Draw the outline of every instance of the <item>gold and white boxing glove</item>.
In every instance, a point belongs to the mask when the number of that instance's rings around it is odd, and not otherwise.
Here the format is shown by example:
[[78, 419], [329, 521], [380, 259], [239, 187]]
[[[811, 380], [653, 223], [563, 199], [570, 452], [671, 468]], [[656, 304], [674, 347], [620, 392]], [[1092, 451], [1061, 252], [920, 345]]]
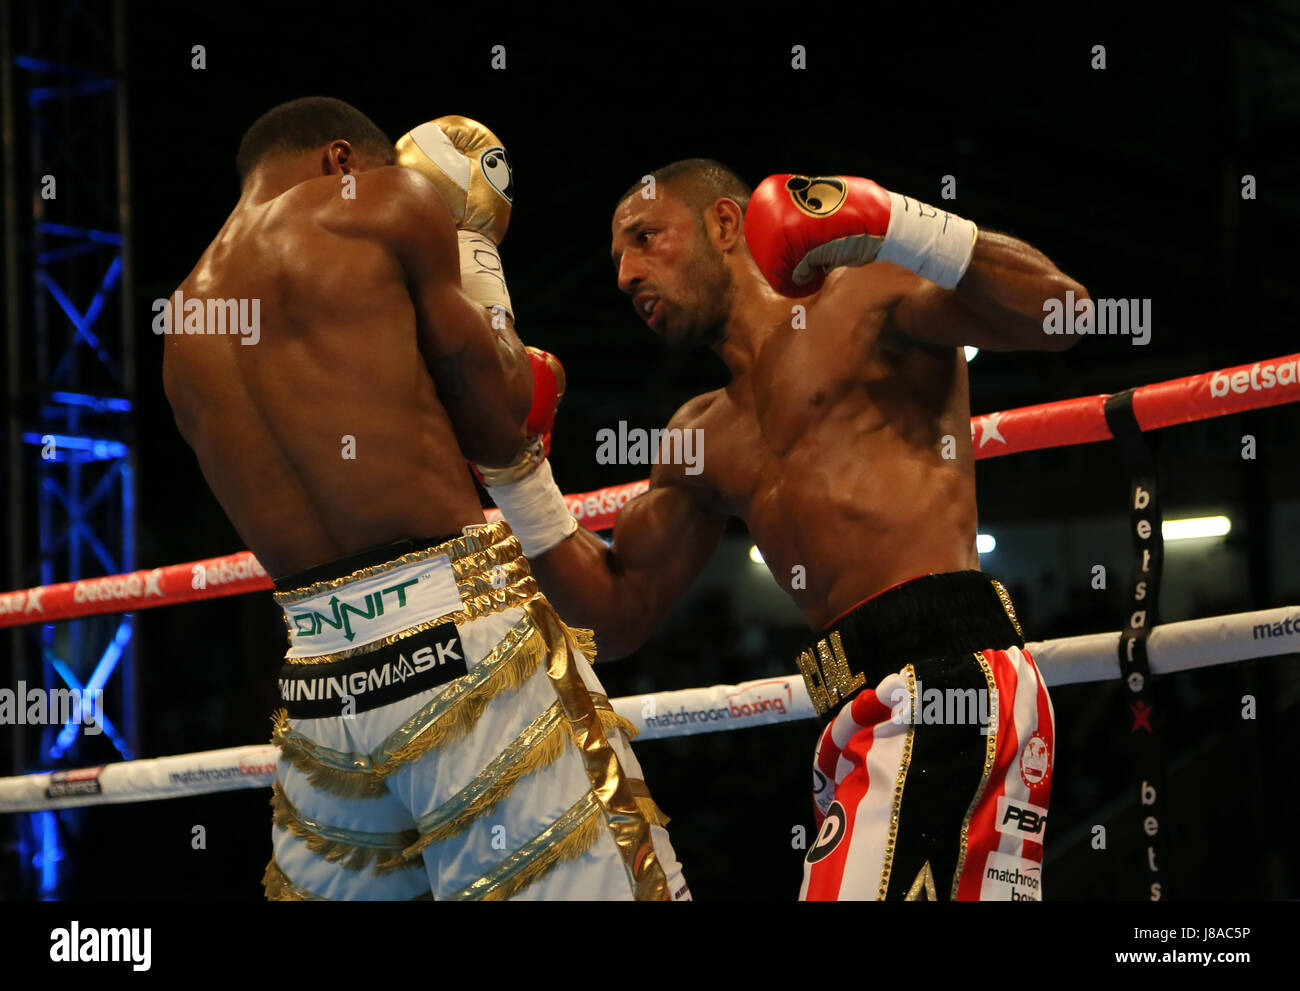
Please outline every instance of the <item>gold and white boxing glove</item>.
[[508, 229], [514, 193], [513, 174], [507, 152], [494, 134], [486, 126], [469, 118], [452, 115], [423, 123], [400, 137], [396, 143], [398, 165], [414, 169], [434, 183], [457, 221], [463, 288], [467, 295], [489, 309], [500, 307], [509, 315], [514, 316], [497, 247]]

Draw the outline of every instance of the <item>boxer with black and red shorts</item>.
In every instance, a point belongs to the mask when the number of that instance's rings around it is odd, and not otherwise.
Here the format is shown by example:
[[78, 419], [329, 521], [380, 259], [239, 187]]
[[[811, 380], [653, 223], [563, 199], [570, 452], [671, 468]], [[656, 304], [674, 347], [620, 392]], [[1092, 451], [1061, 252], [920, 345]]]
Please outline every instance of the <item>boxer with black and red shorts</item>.
[[881, 592], [837, 619], [797, 659], [815, 707], [827, 720], [814, 756], [814, 793], [819, 833], [807, 856], [801, 897], [809, 900], [890, 898], [921, 899], [1041, 900], [1042, 840], [1047, 818], [1054, 723], [1050, 699], [1024, 641], [1010, 599], [1000, 583], [974, 570], [919, 577]]
[[[1053, 741], [1051, 705], [1003, 589], [978, 572], [973, 449], [964, 344], [995, 350], [1062, 350], [1074, 339], [1043, 332], [1045, 302], [1087, 299], [1086, 290], [1022, 240], [976, 228], [970, 221], [855, 177], [772, 175], [754, 191], [721, 163], [694, 158], [659, 169], [630, 189], [615, 207], [611, 259], [638, 315], [670, 345], [711, 347], [731, 372], [727, 386], [688, 401], [671, 420], [646, 493], [630, 501], [617, 519], [612, 546], [573, 525], [544, 463], [489, 490], [513, 528], [540, 527], [552, 535], [546, 552], [529, 556], [542, 588], [567, 622], [594, 629], [605, 657], [634, 650], [705, 565], [731, 515], [744, 520], [777, 582], [788, 591], [817, 635], [799, 664], [829, 723], [817, 754], [821, 831], [805, 866], [804, 898], [1038, 898]], [[679, 439], [697, 430], [699, 456], [684, 464]], [[948, 699], [974, 700], [976, 718], [956, 718]], [[942, 703], [928, 711], [926, 693], [934, 689]]]

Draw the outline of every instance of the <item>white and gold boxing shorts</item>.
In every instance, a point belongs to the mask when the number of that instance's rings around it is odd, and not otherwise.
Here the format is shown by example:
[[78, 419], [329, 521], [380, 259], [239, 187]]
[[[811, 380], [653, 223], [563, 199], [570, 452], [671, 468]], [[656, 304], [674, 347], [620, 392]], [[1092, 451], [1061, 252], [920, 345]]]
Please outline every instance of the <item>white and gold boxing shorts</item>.
[[690, 897], [658, 809], [648, 793], [629, 743], [631, 726], [613, 711], [590, 665], [591, 638], [565, 626], [539, 591], [518, 543], [504, 522], [468, 528], [464, 536], [441, 541], [404, 541], [276, 581], [276, 601], [284, 608], [291, 644], [278, 680], [284, 708], [276, 715], [273, 737], [281, 752], [273, 795], [273, 857], [263, 878], [268, 899], [519, 899], [682, 900]]

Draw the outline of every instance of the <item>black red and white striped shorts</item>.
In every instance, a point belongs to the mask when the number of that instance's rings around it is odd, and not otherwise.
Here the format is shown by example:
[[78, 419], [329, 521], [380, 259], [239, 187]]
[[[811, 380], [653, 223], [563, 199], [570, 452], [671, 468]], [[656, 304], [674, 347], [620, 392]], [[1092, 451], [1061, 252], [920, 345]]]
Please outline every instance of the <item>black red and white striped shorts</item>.
[[803, 900], [880, 899], [1041, 900], [1043, 843], [1048, 813], [1054, 746], [1053, 705], [1036, 665], [1025, 647], [1009, 597], [1000, 585], [978, 571], [925, 576], [888, 589], [841, 617], [799, 660], [815, 704], [824, 703], [831, 718], [819, 738], [814, 759], [814, 799], [819, 833], [807, 854], [800, 896]]

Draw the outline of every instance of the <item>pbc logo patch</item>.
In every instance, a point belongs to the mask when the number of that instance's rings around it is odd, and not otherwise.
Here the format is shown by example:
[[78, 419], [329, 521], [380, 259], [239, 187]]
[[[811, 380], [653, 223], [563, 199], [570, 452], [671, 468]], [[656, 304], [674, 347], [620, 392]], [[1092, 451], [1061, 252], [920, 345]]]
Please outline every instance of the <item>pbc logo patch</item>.
[[1004, 796], [998, 799], [996, 828], [1000, 832], [1024, 838], [1032, 837], [1040, 843], [1048, 817], [1048, 809], [1037, 805], [1011, 800]]
[[480, 169], [488, 182], [508, 203], [513, 203], [513, 173], [506, 150], [500, 146], [492, 146], [482, 153], [479, 160]]
[[809, 177], [794, 175], [787, 180], [786, 187], [795, 206], [806, 215], [817, 217], [827, 217], [838, 211], [845, 201], [847, 193], [847, 187], [843, 180], [837, 177]]
[[814, 844], [808, 852], [806, 859], [807, 864], [814, 864], [830, 855], [840, 843], [846, 833], [846, 813], [840, 802], [832, 802]]

